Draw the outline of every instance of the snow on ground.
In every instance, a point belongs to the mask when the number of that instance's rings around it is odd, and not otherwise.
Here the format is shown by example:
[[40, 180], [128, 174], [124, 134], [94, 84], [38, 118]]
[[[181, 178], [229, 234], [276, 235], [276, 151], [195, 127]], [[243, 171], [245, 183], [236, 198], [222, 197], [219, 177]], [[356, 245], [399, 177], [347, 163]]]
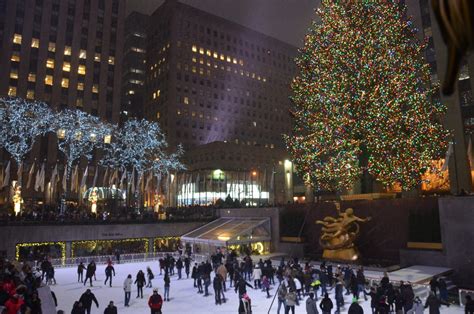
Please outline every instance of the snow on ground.
[[[152, 294], [153, 288], [144, 288], [144, 299], [136, 298], [136, 285], [132, 287], [130, 307], [124, 308], [124, 300], [123, 283], [127, 275], [131, 273], [133, 280], [140, 269], [146, 273], [146, 267], [150, 266], [155, 275], [153, 282], [153, 287], [158, 287], [159, 293], [163, 296], [164, 287], [163, 276], [159, 275], [159, 268], [157, 260], [147, 262], [114, 265], [116, 273], [111, 287], [104, 285], [105, 275], [104, 271], [106, 265], [97, 265], [97, 281], [93, 281], [93, 288], [77, 282], [77, 268], [56, 268], [56, 275], [57, 285], [51, 287], [58, 299], [58, 309], [64, 310], [66, 314], [70, 313], [74, 302], [79, 299], [82, 293], [89, 287], [99, 301], [99, 309], [93, 303], [92, 314], [103, 313], [109, 301], [113, 300], [120, 314], [133, 314], [150, 313], [147, 303], [148, 297]], [[238, 313], [238, 297], [234, 290], [228, 288], [226, 293], [227, 303], [220, 305], [215, 305], [215, 301], [212, 286], [209, 287], [211, 295], [207, 297], [197, 293], [197, 289], [193, 288], [193, 279], [177, 279], [177, 275], [171, 276], [170, 301], [163, 304], [163, 314], [171, 313], [188, 314], [213, 313]], [[249, 288], [248, 293], [252, 301], [252, 309], [254, 314], [267, 313], [274, 296], [276, 287], [269, 291], [273, 298], [267, 299], [265, 293], [258, 290], [253, 290]], [[450, 308], [442, 307], [441, 313], [445, 314], [464, 313], [462, 308], [451, 306]], [[370, 301], [360, 301], [365, 313], [371, 313], [370, 306]], [[296, 308], [296, 314], [306, 313], [304, 300]], [[345, 296], [346, 306], [342, 312], [346, 313], [351, 301], [351, 296]], [[277, 313], [277, 301], [276, 298], [270, 313]], [[331, 297], [334, 303], [334, 296], [331, 292]], [[283, 309], [280, 313], [284, 313]]]

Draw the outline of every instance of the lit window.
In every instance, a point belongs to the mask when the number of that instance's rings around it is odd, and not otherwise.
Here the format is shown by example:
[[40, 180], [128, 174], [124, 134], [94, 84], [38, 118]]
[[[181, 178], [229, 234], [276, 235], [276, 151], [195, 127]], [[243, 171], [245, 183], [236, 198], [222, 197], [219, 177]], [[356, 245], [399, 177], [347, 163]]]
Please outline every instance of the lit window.
[[197, 61], [197, 60], [194, 56], [192, 59], [192, 62], [196, 63]]
[[256, 77], [255, 73], [252, 73], [252, 78], [255, 78]]
[[253, 121], [253, 126], [256, 127], [257, 126], [257, 122], [255, 121]]
[[195, 71], [197, 71], [195, 66], [192, 67], [192, 72], [195, 73], [197, 72]]
[[158, 90], [153, 94], [156, 95], [156, 98], [159, 98], [161, 93], [161, 90]]
[[152, 97], [154, 99], [156, 99], [156, 92], [153, 92]]
[[61, 82], [61, 86], [64, 88], [68, 88], [69, 86], [69, 79], [67, 78], [63, 78]]
[[115, 61], [115, 58], [113, 56], [109, 56], [108, 62], [110, 65], [114, 65]]
[[211, 62], [208, 60], [207, 59], [206, 64], [209, 68], [211, 66]]
[[95, 53], [94, 57], [94, 61], [96, 62], [100, 62], [101, 57], [100, 53]]
[[225, 57], [222, 53], [220, 56], [220, 60], [223, 60], [224, 62], [225, 58]]
[[128, 93], [130, 95], [134, 95], [135, 93], [135, 91], [133, 90], [129, 90]]
[[28, 81], [31, 82], [36, 82], [36, 74], [34, 73], [29, 73], [28, 76]]
[[195, 52], [197, 52], [197, 48], [196, 45], [193, 45], [192, 47], [192, 51]]
[[15, 51], [15, 53], [14, 51], [11, 57], [11, 61], [16, 62], [20, 62], [20, 57], [18, 53], [18, 52]]
[[261, 77], [259, 76], [256, 78], [259, 80], [261, 80]]
[[10, 73], [10, 78], [13, 79], [18, 79], [18, 74], [17, 70], [13, 69], [12, 70]]
[[195, 117], [196, 115], [196, 113], [194, 111], [191, 113], [192, 117]]
[[84, 89], [84, 83], [80, 82], [78, 82], [77, 89], [83, 91]]
[[145, 53], [146, 51], [146, 50], [141, 48], [135, 47], [131, 47], [131, 50], [135, 52], [141, 53]]
[[204, 69], [202, 68], [199, 69], [199, 74], [202, 75], [204, 74]]
[[71, 47], [69, 46], [65, 46], [64, 51], [64, 55], [66, 55], [70, 56], [71, 54]]
[[206, 50], [206, 52], [207, 56], [211, 56], [212, 54], [211, 50]]
[[26, 98], [31, 100], [34, 99], [35, 94], [34, 90], [27, 90]]
[[179, 110], [177, 110], [177, 115], [181, 115], [181, 111]]
[[232, 62], [235, 64], [237, 64], [237, 59], [235, 58], [233, 58]]
[[95, 93], [99, 93], [99, 88], [97, 84], [94, 84], [92, 88], [92, 92]]
[[21, 44], [22, 40], [22, 35], [18, 34], [14, 34], [13, 41], [13, 43], [17, 44]]
[[79, 58], [82, 59], [86, 59], [86, 54], [87, 56], [86, 50], [82, 50], [81, 48], [79, 55]]
[[204, 50], [201, 46], [201, 48], [199, 48], [199, 52], [200, 54], [204, 54]]
[[160, 120], [160, 115], [161, 117], [160, 112], [157, 112], [156, 116], [158, 120], [159, 118]]
[[184, 104], [189, 104], [189, 99], [186, 95], [183, 99]]
[[239, 63], [242, 67], [244, 64], [242, 59], [239, 59]]
[[46, 67], [49, 68], [54, 69], [54, 60], [52, 59], [47, 59], [46, 63]]
[[80, 74], [85, 75], [86, 73], [86, 69], [85, 65], [79, 65], [78, 70], [78, 74]]
[[49, 75], [46, 75], [45, 80], [45, 84], [48, 85], [53, 85], [53, 76]]
[[34, 48], [39, 48], [39, 39], [33, 38], [32, 39], [31, 47]]
[[199, 63], [202, 64], [204, 64], [204, 62], [203, 58], [200, 58], [200, 59]]
[[215, 52], [213, 53], [213, 57], [217, 59], [218, 58], [218, 54], [219, 53]]
[[56, 46], [55, 48], [55, 43], [53, 42], [49, 42], [48, 47], [48, 51], [53, 52], [55, 52]]
[[71, 66], [69, 62], [64, 62], [63, 65], [63, 71], [68, 72], [70, 72], [71, 68]]
[[76, 101], [76, 107], [83, 107], [83, 99], [81, 98], [77, 98]]
[[266, 78], [264, 76], [263, 78], [263, 82], [266, 82]]
[[10, 86], [8, 92], [8, 96], [16, 96], [17, 91], [16, 87], [12, 86]]
[[104, 138], [104, 143], [106, 144], [110, 144], [111, 142], [111, 137], [113, 136], [109, 135], [105, 135]]
[[226, 59], [227, 61], [228, 62], [232, 62], [230, 55], [229, 57], [228, 55]]

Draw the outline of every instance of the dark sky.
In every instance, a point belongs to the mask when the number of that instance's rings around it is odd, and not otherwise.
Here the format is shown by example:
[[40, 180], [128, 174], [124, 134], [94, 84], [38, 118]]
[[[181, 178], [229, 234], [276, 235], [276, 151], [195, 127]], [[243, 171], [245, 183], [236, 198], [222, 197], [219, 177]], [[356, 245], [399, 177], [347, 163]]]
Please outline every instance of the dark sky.
[[[302, 46], [304, 36], [312, 20], [315, 16], [314, 9], [317, 5], [317, 0], [180, 0], [180, 2], [187, 4], [238, 23], [299, 47]], [[127, 0], [127, 12], [135, 11], [150, 14], [160, 5], [165, 1], [163, 0]]]

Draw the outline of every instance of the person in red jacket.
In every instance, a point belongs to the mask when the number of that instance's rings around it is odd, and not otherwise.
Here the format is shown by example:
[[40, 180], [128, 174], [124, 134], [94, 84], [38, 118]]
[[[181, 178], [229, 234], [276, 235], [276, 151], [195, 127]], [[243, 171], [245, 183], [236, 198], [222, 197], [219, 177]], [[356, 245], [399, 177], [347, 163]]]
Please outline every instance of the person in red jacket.
[[16, 294], [15, 293], [5, 304], [5, 306], [7, 310], [6, 314], [17, 314], [23, 305], [24, 304], [24, 300], [19, 298], [20, 297]]
[[160, 314], [163, 312], [161, 312], [163, 301], [163, 300], [160, 294], [158, 294], [158, 290], [159, 289], [155, 288], [152, 295], [149, 299], [148, 304], [151, 310], [151, 314]]

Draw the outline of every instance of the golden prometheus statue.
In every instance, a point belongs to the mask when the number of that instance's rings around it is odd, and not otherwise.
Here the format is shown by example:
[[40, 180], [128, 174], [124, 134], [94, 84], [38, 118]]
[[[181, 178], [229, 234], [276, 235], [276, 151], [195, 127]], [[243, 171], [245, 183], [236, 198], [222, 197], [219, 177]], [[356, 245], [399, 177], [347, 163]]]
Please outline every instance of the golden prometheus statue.
[[316, 224], [320, 224], [323, 226], [321, 230], [320, 244], [324, 250], [323, 254], [323, 258], [329, 259], [349, 261], [355, 261], [360, 257], [357, 249], [354, 244], [355, 239], [358, 237], [360, 228], [358, 222], [366, 222], [371, 220], [371, 216], [364, 219], [355, 216], [352, 208], [348, 208], [343, 212], [340, 211], [340, 204], [335, 202], [338, 217], [325, 217], [322, 221], [320, 220], [316, 221]]

